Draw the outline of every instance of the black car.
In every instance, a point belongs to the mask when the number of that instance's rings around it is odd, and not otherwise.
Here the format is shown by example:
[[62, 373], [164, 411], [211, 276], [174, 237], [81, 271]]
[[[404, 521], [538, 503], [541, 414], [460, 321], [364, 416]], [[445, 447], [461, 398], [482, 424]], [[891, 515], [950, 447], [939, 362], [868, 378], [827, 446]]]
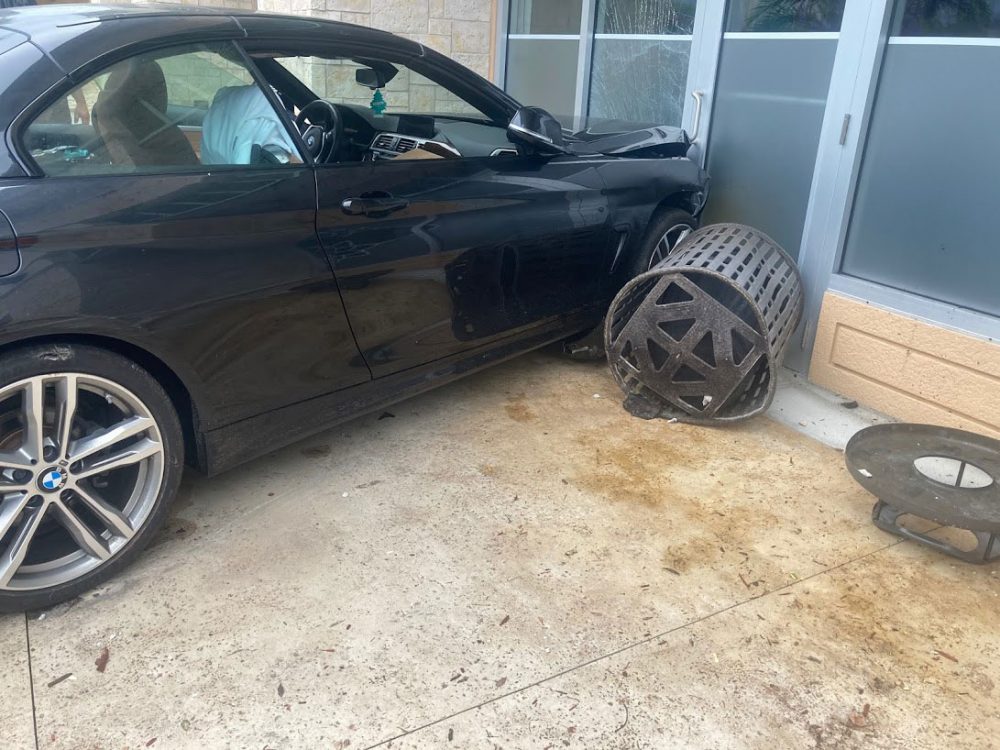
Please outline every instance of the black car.
[[213, 474], [336, 424], [536, 347], [588, 333], [600, 324], [611, 298], [627, 279], [657, 262], [696, 222], [706, 199], [708, 178], [686, 154], [691, 143], [681, 130], [659, 126], [627, 129], [605, 122], [571, 134], [543, 110], [522, 106], [478, 75], [415, 42], [371, 29], [311, 19], [235, 13], [80, 5], [0, 11], [0, 368], [0, 611], [46, 606], [80, 593], [133, 560], [164, 519], [186, 463]]

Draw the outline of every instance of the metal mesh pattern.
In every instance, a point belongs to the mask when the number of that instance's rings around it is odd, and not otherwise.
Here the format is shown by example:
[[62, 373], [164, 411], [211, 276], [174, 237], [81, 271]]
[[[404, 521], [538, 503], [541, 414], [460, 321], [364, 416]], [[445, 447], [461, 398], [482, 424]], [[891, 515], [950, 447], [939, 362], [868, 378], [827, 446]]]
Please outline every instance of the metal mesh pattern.
[[730, 421], [749, 417], [766, 410], [773, 398], [776, 369], [804, 308], [801, 280], [793, 260], [768, 236], [745, 225], [723, 224], [706, 227], [688, 236], [669, 258], [627, 284], [613, 302], [605, 326], [605, 341], [612, 373], [626, 394], [656, 405], [660, 414], [694, 422]]

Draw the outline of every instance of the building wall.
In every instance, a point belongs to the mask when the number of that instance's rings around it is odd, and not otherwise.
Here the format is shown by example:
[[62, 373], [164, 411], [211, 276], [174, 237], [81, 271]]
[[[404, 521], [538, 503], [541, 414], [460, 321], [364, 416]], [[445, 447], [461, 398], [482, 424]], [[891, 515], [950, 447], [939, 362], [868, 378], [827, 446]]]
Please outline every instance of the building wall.
[[[382, 29], [419, 42], [452, 58], [492, 81], [494, 73], [496, 0], [159, 0], [185, 5], [310, 16]], [[93, 0], [103, 4], [117, 0]]]
[[829, 291], [824, 298], [810, 370], [810, 378], [818, 384], [903, 420], [955, 427], [1000, 438], [1000, 343], [981, 339], [930, 324]]
[[[495, 0], [257, 0], [257, 6], [260, 11], [312, 16], [382, 29], [415, 40], [452, 58], [487, 78], [492, 78], [494, 54]], [[228, 2], [242, 2], [247, 0], [224, 0]]]

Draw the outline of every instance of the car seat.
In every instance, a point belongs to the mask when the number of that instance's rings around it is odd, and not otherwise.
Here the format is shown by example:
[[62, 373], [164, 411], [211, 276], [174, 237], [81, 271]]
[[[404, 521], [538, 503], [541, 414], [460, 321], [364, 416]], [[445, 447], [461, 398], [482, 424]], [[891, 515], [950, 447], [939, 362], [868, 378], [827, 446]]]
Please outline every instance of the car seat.
[[112, 162], [117, 165], [136, 166], [179, 166], [198, 165], [198, 160], [191, 145], [181, 130], [167, 115], [168, 92], [162, 68], [155, 60], [134, 58], [115, 67], [97, 101], [93, 113], [94, 126], [102, 139]]

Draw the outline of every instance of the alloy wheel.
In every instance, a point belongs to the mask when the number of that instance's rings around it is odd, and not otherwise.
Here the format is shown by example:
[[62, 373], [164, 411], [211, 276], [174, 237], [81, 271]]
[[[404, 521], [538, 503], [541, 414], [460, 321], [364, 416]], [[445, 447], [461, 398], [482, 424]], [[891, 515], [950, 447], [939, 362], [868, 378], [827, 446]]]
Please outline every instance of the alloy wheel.
[[654, 248], [650, 258], [649, 264], [646, 270], [650, 270], [656, 266], [672, 253], [678, 246], [695, 228], [691, 225], [680, 223], [669, 228], [661, 237]]
[[31, 377], [0, 388], [0, 591], [21, 592], [44, 589], [72, 582], [107, 562], [129, 543], [150, 516], [162, 487], [164, 474], [164, 449], [160, 430], [148, 407], [129, 390], [107, 379], [83, 373], [59, 373]]

